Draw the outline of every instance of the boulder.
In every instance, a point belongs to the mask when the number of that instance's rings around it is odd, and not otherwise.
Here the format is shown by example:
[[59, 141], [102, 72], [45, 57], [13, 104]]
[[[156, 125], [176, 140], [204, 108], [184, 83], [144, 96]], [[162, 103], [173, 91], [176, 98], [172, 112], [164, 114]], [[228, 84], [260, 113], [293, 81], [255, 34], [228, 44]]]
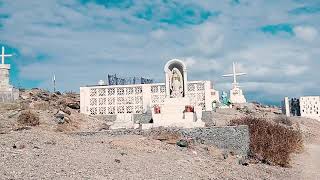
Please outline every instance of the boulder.
[[67, 104], [66, 104], [69, 108], [74, 109], [80, 109], [80, 107], [79, 103], [75, 102], [67, 102]]
[[55, 121], [59, 124], [61, 124], [65, 123], [65, 116], [66, 114], [62, 111], [59, 110], [54, 116], [55, 117]]

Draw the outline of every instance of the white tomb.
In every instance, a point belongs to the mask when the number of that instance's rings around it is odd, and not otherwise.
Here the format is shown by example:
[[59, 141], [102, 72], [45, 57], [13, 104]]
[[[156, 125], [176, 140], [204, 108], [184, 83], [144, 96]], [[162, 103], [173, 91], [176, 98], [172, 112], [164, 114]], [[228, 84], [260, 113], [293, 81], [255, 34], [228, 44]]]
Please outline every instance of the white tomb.
[[300, 112], [302, 117], [305, 117], [318, 120], [320, 121], [320, 96], [303, 96], [305, 97], [300, 97]]
[[3, 46], [2, 48], [1, 60], [0, 69], [0, 102], [9, 102], [18, 99], [19, 95], [19, 91], [16, 89], [11, 85], [10, 84], [10, 64], [5, 64], [5, 57], [10, 57], [13, 55], [9, 54], [5, 54], [5, 50]]
[[[80, 87], [80, 112], [84, 114], [93, 115], [107, 115], [130, 114], [143, 114], [150, 110], [154, 113], [154, 107], [160, 107], [161, 115], [156, 115], [153, 125], [158, 126], [162, 124], [167, 124], [164, 120], [175, 121], [175, 124], [182, 124], [178, 121], [172, 118], [178, 117], [190, 119], [191, 124], [197, 122], [196, 119], [201, 119], [201, 111], [212, 111], [212, 102], [219, 102], [219, 92], [211, 88], [212, 86], [210, 81], [187, 81], [187, 71], [185, 63], [182, 61], [177, 59], [173, 59], [166, 64], [165, 69], [166, 83], [141, 84], [121, 85], [97, 85], [82, 87]], [[183, 113], [187, 105], [192, 106], [197, 113]], [[179, 112], [178, 116], [173, 115], [175, 112]], [[171, 107], [176, 107], [176, 109], [169, 108]], [[193, 116], [193, 118], [187, 118]]]
[[242, 103], [246, 103], [246, 99], [243, 93], [242, 89], [240, 89], [239, 83], [237, 81], [237, 76], [246, 75], [246, 73], [237, 73], [236, 71], [236, 67], [234, 61], [233, 63], [233, 73], [231, 74], [227, 74], [222, 76], [225, 77], [233, 77], [232, 89], [230, 91], [230, 99], [231, 103], [237, 103], [241, 104]]

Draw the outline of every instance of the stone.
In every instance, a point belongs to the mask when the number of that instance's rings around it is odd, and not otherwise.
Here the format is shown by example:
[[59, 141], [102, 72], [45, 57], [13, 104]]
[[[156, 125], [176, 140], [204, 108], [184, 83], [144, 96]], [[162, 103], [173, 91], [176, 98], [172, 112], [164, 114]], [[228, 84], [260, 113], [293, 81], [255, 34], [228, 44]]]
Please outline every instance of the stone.
[[79, 103], [75, 102], [69, 102], [66, 104], [69, 108], [74, 109], [80, 109], [80, 107]]
[[65, 116], [66, 114], [64, 112], [59, 110], [54, 116], [55, 117], [55, 121], [59, 124], [64, 124], [65, 122]]
[[240, 165], [247, 166], [249, 165], [249, 160], [246, 158], [240, 158], [238, 162], [239, 162]]
[[177, 143], [177, 146], [182, 147], [188, 147], [188, 141], [186, 140], [181, 140], [177, 141], [176, 145]]
[[60, 110], [69, 115], [71, 115], [71, 111], [69, 109], [65, 108], [62, 110]]
[[222, 154], [224, 159], [227, 159], [229, 157], [229, 153], [227, 151], [223, 151], [223, 153]]
[[66, 116], [65, 115], [64, 120], [63, 118], [64, 123], [70, 123], [71, 121], [70, 117]]

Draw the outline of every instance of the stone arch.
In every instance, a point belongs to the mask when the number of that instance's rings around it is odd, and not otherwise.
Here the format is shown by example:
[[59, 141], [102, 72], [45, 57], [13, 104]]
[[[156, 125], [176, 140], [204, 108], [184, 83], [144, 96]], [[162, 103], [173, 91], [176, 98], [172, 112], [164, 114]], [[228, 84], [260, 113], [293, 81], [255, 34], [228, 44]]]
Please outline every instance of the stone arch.
[[168, 61], [165, 66], [164, 69], [166, 76], [166, 94], [169, 98], [171, 93], [170, 90], [170, 74], [173, 69], [173, 68], [177, 68], [180, 72], [182, 74], [183, 84], [183, 97], [185, 97], [187, 88], [187, 69], [186, 64], [181, 60], [177, 59], [173, 59], [169, 61]]
[[165, 66], [164, 69], [165, 72], [172, 71], [172, 70], [175, 66], [182, 74], [185, 70], [186, 72], [186, 64], [181, 60], [177, 59], [173, 59], [169, 61], [168, 61]]

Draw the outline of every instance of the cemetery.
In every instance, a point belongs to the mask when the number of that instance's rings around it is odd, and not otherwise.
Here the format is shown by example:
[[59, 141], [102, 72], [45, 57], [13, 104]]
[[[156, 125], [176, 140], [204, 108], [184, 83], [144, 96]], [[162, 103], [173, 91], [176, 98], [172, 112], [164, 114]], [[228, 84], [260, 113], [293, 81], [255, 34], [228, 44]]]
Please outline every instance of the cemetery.
[[[138, 84], [128, 85], [95, 85], [80, 88], [80, 111], [85, 114], [92, 115], [107, 115], [110, 119], [111, 115], [117, 119], [111, 128], [137, 128], [141, 125], [143, 129], [148, 129], [154, 127], [177, 127], [186, 128], [205, 127], [204, 121], [211, 120], [211, 116], [205, 116], [214, 110], [216, 107], [229, 108], [230, 104], [226, 94], [223, 95], [222, 103], [220, 103], [219, 91], [212, 88], [213, 86], [210, 81], [206, 80], [194, 81], [188, 81], [187, 67], [183, 61], [176, 59], [172, 59], [166, 63], [164, 69], [165, 83]], [[227, 77], [232, 75], [234, 79], [233, 88], [230, 92], [230, 102], [234, 104], [241, 104], [246, 103], [246, 100], [241, 89], [240, 89], [236, 80], [236, 76], [244, 75], [244, 73], [237, 73], [235, 65], [233, 62], [233, 74], [223, 75]], [[143, 118], [152, 123], [137, 124], [137, 117], [142, 118], [136, 114], [144, 116]]]
[[36, 179], [73, 180], [83, 179], [112, 180], [276, 180], [320, 180], [320, 60], [320, 0], [288, 0], [282, 1], [244, 0], [213, 0], [203, 1], [155, 0], [0, 0], [0, 180], [32, 180]]
[[[4, 62], [4, 57], [11, 57], [2, 49], [2, 64], [0, 64], [0, 135], [2, 140], [0, 152], [6, 159], [10, 159], [8, 167], [2, 160], [0, 173], [4, 174], [4, 178], [47, 178], [58, 177], [63, 178], [70, 177], [78, 179], [90, 176], [120, 179], [130, 177], [129, 171], [134, 171], [136, 177], [174, 179], [178, 176], [183, 177], [187, 176], [196, 179], [217, 177], [221, 178], [244, 179], [249, 175], [261, 179], [268, 177], [281, 179], [304, 176], [301, 167], [294, 165], [294, 168], [287, 170], [281, 167], [289, 167], [297, 159], [292, 159], [291, 155], [301, 151], [303, 141], [316, 141], [320, 135], [318, 131], [320, 124], [302, 117], [318, 118], [319, 97], [303, 97], [284, 101], [283, 112], [289, 116], [302, 116], [301, 119], [287, 119], [280, 115], [280, 108], [247, 102], [243, 92], [237, 80], [237, 76], [246, 75], [236, 71], [236, 64], [233, 62], [232, 73], [222, 77], [233, 77], [232, 89], [229, 94], [225, 92], [220, 93], [209, 80], [188, 81], [188, 68], [183, 60], [173, 59], [168, 61], [164, 66], [164, 83], [155, 83], [151, 80], [141, 78], [141, 83], [127, 83], [121, 78], [117, 84], [106, 84], [100, 80], [98, 84], [80, 87], [80, 94], [72, 93], [50, 92], [36, 88], [30, 89], [17, 89], [10, 85], [10, 65]], [[28, 171], [19, 160], [30, 163]], [[44, 168], [36, 171], [38, 164], [44, 164]], [[72, 159], [72, 164], [64, 163], [64, 159]], [[61, 175], [48, 166], [54, 165]], [[72, 172], [79, 168], [78, 173], [72, 175], [67, 172]], [[159, 174], [158, 168], [167, 171]], [[100, 169], [107, 169], [108, 173], [101, 172]], [[162, 167], [160, 161], [164, 162], [167, 167]], [[195, 170], [199, 167], [204, 167], [204, 170]], [[12, 152], [16, 153], [16, 158], [12, 157]], [[213, 171], [207, 175], [205, 171]], [[23, 171], [16, 171], [17, 167]], [[147, 169], [145, 173], [140, 169]], [[272, 132], [270, 138], [268, 132]], [[249, 166], [249, 170], [243, 168]], [[56, 79], [54, 75], [54, 85]], [[225, 175], [226, 170], [229, 174]], [[29, 172], [38, 172], [33, 174]]]

